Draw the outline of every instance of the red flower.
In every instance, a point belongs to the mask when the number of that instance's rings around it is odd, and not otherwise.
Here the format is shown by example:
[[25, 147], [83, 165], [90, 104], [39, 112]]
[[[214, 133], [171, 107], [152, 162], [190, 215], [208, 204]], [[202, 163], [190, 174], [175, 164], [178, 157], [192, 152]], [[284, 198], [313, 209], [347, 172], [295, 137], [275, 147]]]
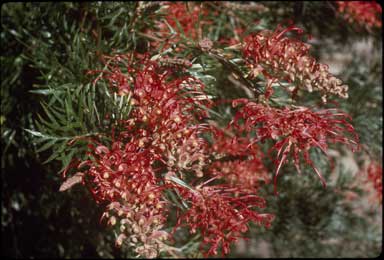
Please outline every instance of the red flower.
[[[246, 104], [238, 111], [232, 123], [235, 127], [248, 133], [254, 130], [256, 134], [254, 143], [270, 139], [275, 140], [275, 145], [270, 149], [277, 151], [275, 179], [274, 180], [276, 190], [277, 177], [282, 166], [288, 159], [291, 154], [298, 172], [300, 172], [300, 154], [302, 154], [306, 163], [310, 165], [319, 177], [325, 187], [325, 181], [319, 171], [314, 165], [309, 155], [309, 150], [313, 147], [318, 148], [327, 155], [328, 143], [343, 143], [349, 145], [354, 150], [358, 148], [358, 137], [354, 130], [353, 126], [347, 122], [348, 115], [336, 109], [326, 109], [317, 111], [313, 111], [304, 107], [286, 107], [282, 109], [267, 107], [257, 103], [241, 101]], [[240, 126], [240, 119], [245, 123]]]
[[217, 162], [212, 163], [209, 169], [214, 176], [217, 175], [221, 176], [232, 186], [241, 186], [244, 190], [255, 191], [261, 181], [268, 183], [269, 179], [265, 168], [259, 158], [249, 160], [237, 160]]
[[[150, 155], [149, 151], [140, 151], [136, 141], [133, 137], [132, 140], [125, 145], [121, 142], [113, 142], [111, 149], [101, 145], [95, 146], [90, 146], [91, 150], [89, 152], [91, 159], [80, 164], [79, 169], [88, 166], [88, 169], [83, 170], [85, 182], [93, 195], [96, 201], [109, 203], [101, 219], [107, 218], [107, 223], [112, 226], [116, 226], [119, 234], [115, 244], [119, 246], [126, 240], [130, 241], [129, 245], [134, 246], [137, 253], [146, 257], [156, 257], [159, 251], [162, 250], [162, 242], [152, 238], [160, 231], [166, 220], [167, 212], [166, 202], [162, 198], [162, 190], [166, 187], [160, 184], [151, 165], [154, 161], [154, 157]], [[167, 233], [162, 231], [162, 239], [167, 239]], [[145, 250], [141, 250], [144, 245]]]
[[[203, 26], [213, 22], [207, 19], [207, 17], [209, 14], [209, 10], [202, 5], [197, 3], [191, 2], [175, 2], [169, 1], [164, 3], [163, 7], [165, 16], [166, 23], [162, 21], [157, 21], [157, 31], [153, 32], [148, 32], [151, 34], [162, 39], [166, 39], [166, 43], [162, 46], [163, 50], [168, 48], [172, 46], [172, 44], [178, 43], [182, 39], [181, 34], [183, 34], [188, 38], [195, 40], [201, 39], [203, 31]], [[156, 48], [159, 47], [160, 43], [159, 41], [152, 41], [152, 46]], [[170, 26], [176, 31], [176, 35], [169, 27]], [[196, 24], [200, 23], [198, 29]], [[175, 50], [176, 52], [180, 49], [176, 48]]]
[[244, 192], [241, 187], [229, 187], [225, 185], [218, 185], [206, 186], [204, 183], [195, 187], [195, 192], [189, 189], [178, 187], [180, 194], [189, 206], [188, 210], [179, 216], [177, 226], [188, 226], [191, 234], [200, 230], [203, 240], [200, 246], [202, 251], [207, 246], [206, 256], [211, 255], [216, 255], [220, 246], [224, 255], [229, 254], [230, 244], [243, 237], [243, 233], [248, 230], [248, 223], [252, 222], [269, 227], [274, 215], [257, 213], [253, 207], [265, 208], [265, 200], [258, 196]]
[[[208, 15], [208, 10], [201, 8], [201, 6], [195, 3], [177, 2], [170, 2], [168, 5], [166, 18], [168, 23], [174, 28], [178, 28], [175, 18], [178, 21], [182, 28], [185, 35], [193, 39], [197, 39], [200, 31], [197, 31], [195, 26], [199, 19], [199, 15], [203, 17]], [[187, 7], [188, 4], [188, 9]]]
[[376, 162], [371, 162], [367, 168], [366, 172], [368, 181], [371, 182], [377, 194], [377, 197], [380, 203], [382, 202], [382, 181], [383, 177], [382, 170], [382, 166], [380, 163]]
[[345, 1], [337, 1], [338, 10], [344, 17], [348, 22], [353, 23], [357, 23], [364, 26], [368, 28], [376, 27], [381, 28], [382, 24], [381, 17], [382, 13], [382, 9], [379, 3], [377, 3], [374, 1], [349, 1], [351, 2]]
[[217, 129], [212, 129], [215, 134], [212, 136], [212, 155], [218, 161], [214, 161], [209, 167], [209, 170], [213, 176], [222, 176], [231, 186], [241, 186], [244, 190], [255, 191], [259, 185], [260, 181], [269, 182], [268, 172], [262, 162], [263, 155], [259, 148], [256, 144], [251, 144], [249, 139], [235, 136], [228, 136], [233, 133], [226, 129], [227, 132]]
[[282, 30], [280, 26], [273, 32], [265, 30], [250, 36], [245, 39], [245, 45], [243, 52], [245, 58], [252, 70], [252, 76], [257, 76], [261, 71], [268, 80], [267, 91], [268, 94], [267, 99], [271, 95], [272, 89], [271, 84], [275, 81], [286, 80], [293, 83], [298, 88], [304, 88], [310, 92], [314, 90], [320, 91], [324, 102], [326, 102], [327, 95], [332, 94], [337, 95], [343, 98], [348, 98], [348, 86], [343, 84], [341, 80], [332, 75], [328, 70], [328, 66], [323, 64], [317, 63], [315, 59], [309, 55], [310, 46], [302, 42], [298, 39], [285, 37], [283, 35], [290, 31], [295, 31], [302, 33], [302, 29], [292, 26]]
[[80, 163], [78, 167], [84, 174], [66, 183], [65, 188], [73, 183], [84, 182], [91, 192], [97, 202], [105, 202], [109, 204], [102, 218], [107, 218], [107, 223], [112, 226], [117, 226], [119, 235], [116, 241], [118, 247], [127, 240], [129, 245], [134, 247], [135, 252], [144, 257], [156, 257], [160, 251], [169, 250], [162, 241], [168, 237], [168, 233], [161, 230], [167, 218], [168, 204], [162, 197], [162, 191], [167, 188], [162, 175], [167, 172], [193, 173], [198, 177], [203, 177], [203, 168], [208, 161], [207, 142], [201, 137], [201, 133], [209, 129], [204, 124], [200, 124], [198, 120], [207, 116], [205, 111], [200, 107], [209, 107], [211, 102], [203, 92], [204, 85], [198, 80], [189, 76], [179, 77], [175, 75], [173, 68], [149, 60], [147, 55], [141, 58], [136, 56], [136, 62], [127, 55], [117, 55], [113, 57], [107, 57], [105, 71], [90, 71], [100, 74], [94, 82], [95, 86], [102, 79], [106, 79], [111, 91], [117, 93], [120, 97], [128, 95], [131, 108], [129, 118], [115, 122], [118, 126], [112, 134], [112, 141], [110, 145], [105, 145], [96, 140], [89, 147], [89, 160]]

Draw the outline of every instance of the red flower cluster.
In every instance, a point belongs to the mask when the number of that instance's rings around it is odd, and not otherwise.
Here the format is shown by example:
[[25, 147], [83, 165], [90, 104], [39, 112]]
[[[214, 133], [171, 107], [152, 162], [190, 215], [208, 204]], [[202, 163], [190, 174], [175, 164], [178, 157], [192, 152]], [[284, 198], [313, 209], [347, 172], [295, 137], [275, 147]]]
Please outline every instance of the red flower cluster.
[[[201, 38], [201, 28], [196, 29], [196, 24], [199, 20], [199, 16], [204, 17], [208, 15], [208, 10], [200, 7], [202, 6], [196, 3], [176, 2], [171, 2], [167, 5], [168, 7], [166, 19], [169, 24], [174, 28], [178, 28], [175, 18], [178, 21], [182, 28], [185, 35], [190, 38], [195, 39]], [[199, 36], [200, 33], [200, 38]]]
[[200, 245], [201, 250], [205, 245], [208, 249], [206, 256], [211, 255], [216, 255], [219, 248], [221, 246], [223, 255], [228, 254], [230, 244], [235, 241], [244, 236], [241, 234], [248, 230], [247, 223], [252, 222], [269, 227], [274, 215], [258, 213], [251, 209], [254, 207], [265, 208], [265, 199], [243, 191], [241, 187], [229, 187], [226, 185], [217, 185], [205, 186], [211, 180], [194, 187], [194, 192], [186, 188], [178, 188], [183, 199], [188, 202], [189, 209], [178, 218], [178, 226], [185, 222], [190, 229], [190, 234], [200, 230], [204, 241]]
[[[277, 151], [275, 179], [274, 180], [276, 190], [277, 177], [282, 166], [287, 160], [290, 152], [293, 158], [294, 164], [300, 174], [300, 154], [302, 154], [306, 163], [310, 165], [319, 177], [325, 187], [325, 181], [318, 170], [314, 165], [309, 155], [309, 149], [313, 147], [320, 148], [327, 156], [328, 143], [343, 143], [349, 145], [353, 150], [358, 148], [357, 142], [358, 138], [351, 124], [347, 123], [348, 115], [336, 109], [328, 109], [317, 111], [313, 111], [304, 107], [286, 107], [282, 109], [274, 108], [251, 102], [244, 100], [237, 100], [232, 103], [236, 106], [242, 103], [245, 105], [237, 112], [232, 123], [235, 127], [244, 132], [248, 133], [254, 130], [256, 135], [254, 142], [261, 142], [267, 139], [271, 139], [276, 141], [275, 145], [270, 149]], [[243, 124], [239, 125], [242, 120]]]
[[199, 109], [198, 105], [209, 106], [209, 101], [202, 91], [204, 86], [197, 79], [188, 76], [180, 78], [173, 77], [172, 68], [164, 67], [145, 58], [138, 64], [133, 64], [128, 56], [118, 55], [107, 61], [108, 70], [102, 71], [95, 83], [102, 78], [107, 80], [110, 88], [121, 96], [129, 95], [132, 108], [129, 119], [120, 122], [123, 128], [109, 148], [103, 145], [90, 146], [90, 159], [80, 164], [78, 168], [89, 167], [84, 170], [86, 182], [96, 200], [110, 203], [103, 217], [107, 217], [109, 225], [116, 225], [118, 217], [120, 234], [117, 239], [117, 245], [121, 245], [127, 238], [130, 246], [134, 246], [138, 254], [147, 257], [156, 257], [160, 251], [166, 250], [161, 240], [167, 238], [167, 233], [160, 230], [166, 221], [167, 209], [167, 204], [162, 198], [162, 191], [167, 187], [161, 175], [167, 171], [182, 172], [192, 172], [199, 177], [204, 176], [202, 171], [207, 155], [204, 154], [206, 143], [199, 135], [206, 127], [197, 123], [197, 118], [205, 117], [206, 112]]
[[283, 29], [279, 27], [274, 31], [264, 30], [254, 35], [249, 36], [245, 40], [245, 46], [243, 50], [243, 54], [248, 64], [252, 68], [251, 76], [256, 77], [261, 71], [268, 80], [267, 91], [267, 99], [272, 91], [271, 84], [275, 81], [286, 80], [292, 83], [296, 86], [295, 91], [299, 88], [304, 88], [311, 93], [314, 90], [321, 92], [323, 101], [326, 102], [327, 95], [332, 94], [345, 98], [348, 98], [348, 85], [343, 85], [342, 81], [331, 74], [328, 70], [328, 65], [317, 63], [315, 59], [309, 55], [310, 46], [300, 41], [299, 39], [284, 37], [284, 34], [290, 31], [296, 31], [302, 34], [302, 30], [293, 26]]
[[[213, 23], [207, 19], [209, 12], [208, 8], [204, 8], [202, 4], [191, 2], [172, 2], [168, 1], [163, 3], [163, 7], [165, 15], [165, 19], [166, 23], [162, 21], [157, 21], [157, 30], [149, 33], [162, 39], [167, 39], [165, 44], [163, 45], [163, 49], [166, 49], [172, 46], [172, 44], [178, 43], [182, 39], [180, 34], [184, 34], [188, 38], [195, 40], [202, 39], [203, 27], [205, 25]], [[159, 42], [154, 41], [152, 44], [153, 47], [159, 47]], [[170, 25], [177, 33], [172, 33], [169, 27]], [[199, 23], [199, 27], [195, 26]], [[176, 47], [176, 52], [178, 49]]]
[[[301, 156], [313, 169], [325, 186], [325, 181], [310, 158], [309, 151], [313, 146], [327, 154], [329, 143], [344, 143], [356, 150], [358, 138], [346, 114], [336, 109], [327, 109], [316, 111], [303, 107], [274, 108], [242, 99], [233, 100], [232, 106], [242, 105], [226, 129], [219, 129], [202, 122], [208, 115], [212, 102], [204, 92], [204, 86], [201, 81], [189, 75], [183, 67], [189, 67], [191, 62], [179, 59], [161, 58], [157, 61], [150, 60], [148, 55], [116, 55], [105, 62], [106, 70], [89, 72], [100, 74], [94, 81], [95, 86], [102, 78], [119, 103], [129, 102], [129, 114], [115, 122], [110, 141], [101, 139], [93, 140], [88, 152], [89, 159], [77, 165], [77, 173], [62, 185], [61, 190], [65, 190], [80, 182], [87, 185], [96, 201], [108, 204], [102, 218], [117, 230], [116, 246], [126, 243], [140, 256], [151, 258], [157, 257], [161, 251], [173, 250], [163, 242], [171, 236], [164, 229], [172, 204], [163, 197], [165, 191], [172, 193], [176, 191], [187, 209], [177, 214], [177, 226], [187, 226], [191, 233], [200, 232], [203, 239], [200, 249], [207, 249], [206, 255], [216, 255], [220, 247], [224, 255], [229, 252], [229, 246], [247, 231], [249, 222], [255, 222], [268, 228], [274, 216], [256, 212], [254, 207], [265, 208], [265, 200], [256, 195], [260, 181], [269, 182], [267, 171], [262, 161], [263, 155], [256, 143], [271, 140], [276, 142], [269, 152], [276, 151], [275, 192], [279, 171], [290, 155], [299, 173]], [[267, 98], [271, 93], [271, 86], [274, 81], [288, 80], [298, 87], [321, 91], [324, 101], [329, 93], [347, 98], [347, 86], [328, 72], [327, 66], [316, 62], [309, 54], [309, 46], [296, 39], [282, 37], [288, 31], [302, 31], [292, 26], [282, 30], [279, 26], [274, 32], [264, 31], [245, 39], [244, 55], [254, 74], [262, 72], [267, 80]], [[197, 4], [190, 5], [192, 14], [186, 15], [186, 3], [169, 3], [168, 24], [177, 27], [174, 18], [178, 19], [185, 33], [192, 38], [200, 38], [194, 27], [201, 11]], [[201, 49], [208, 51], [212, 48], [212, 42], [203, 40], [199, 42]]]
[[379, 163], [375, 162], [371, 162], [367, 168], [367, 175], [368, 181], [372, 183], [376, 191], [377, 195], [377, 197], [380, 203], [382, 202], [382, 181], [383, 177], [382, 170], [382, 165]]
[[[89, 189], [97, 202], [109, 203], [101, 219], [107, 219], [107, 223], [117, 229], [118, 236], [115, 245], [120, 246], [124, 243], [133, 247], [136, 254], [149, 258], [157, 257], [160, 252], [170, 250], [163, 240], [169, 238], [169, 234], [163, 230], [171, 204], [162, 197], [166, 189], [179, 190], [183, 199], [191, 207], [178, 219], [178, 223], [202, 232], [204, 239], [203, 243], [210, 246], [209, 254], [216, 253], [218, 247], [221, 242], [224, 253], [228, 253], [230, 242], [234, 241], [246, 230], [248, 221], [271, 222], [271, 216], [257, 213], [250, 208], [256, 206], [264, 207], [265, 202], [254, 194], [256, 185], [260, 178], [265, 178], [266, 172], [261, 161], [261, 154], [255, 145], [249, 148], [249, 142], [242, 138], [225, 139], [222, 132], [200, 122], [207, 117], [206, 111], [200, 108], [210, 107], [212, 103], [204, 93], [204, 85], [198, 80], [189, 76], [177, 76], [169, 66], [164, 66], [145, 57], [136, 63], [127, 55], [117, 55], [106, 60], [107, 71], [91, 71], [100, 74], [94, 82], [95, 86], [101, 79], [105, 79], [110, 89], [118, 94], [123, 102], [130, 102], [131, 109], [128, 119], [122, 119], [116, 123], [120, 126], [114, 129], [110, 145], [95, 139], [89, 146], [89, 159], [77, 165], [78, 174], [64, 182], [62, 191], [76, 183], [83, 182]], [[169, 181], [169, 175], [182, 180], [195, 180], [205, 176], [211, 177], [213, 173], [215, 179], [229, 180], [230, 184], [226, 189], [222, 186], [196, 186], [195, 191], [187, 190], [176, 182]], [[236, 156], [227, 162], [211, 164], [212, 153], [216, 155], [224, 153], [229, 156]], [[213, 146], [201, 136], [205, 133], [214, 133], [217, 140]], [[237, 184], [244, 184], [244, 187], [236, 188]], [[242, 171], [244, 175], [240, 177], [241, 172], [232, 171]], [[224, 166], [225, 171], [219, 170]]]
[[221, 176], [232, 186], [237, 186], [242, 187], [243, 190], [255, 191], [260, 181], [267, 183], [269, 182], [268, 172], [262, 162], [263, 154], [257, 146], [256, 144], [251, 144], [248, 138], [234, 136], [230, 137], [228, 134], [218, 129], [214, 129], [213, 143], [211, 148], [213, 157], [218, 160], [214, 162], [210, 165], [209, 170], [213, 176]]
[[357, 23], [361, 25], [368, 27], [366, 28], [371, 28], [376, 27], [381, 28], [382, 24], [381, 18], [382, 16], [382, 9], [379, 3], [377, 3], [374, 1], [337, 1], [338, 10], [344, 17], [349, 23]]
[[80, 164], [79, 168], [86, 166], [90, 167], [86, 170], [86, 182], [96, 201], [103, 202], [109, 202], [107, 209], [101, 218], [108, 218], [107, 223], [112, 226], [117, 226], [119, 235], [116, 241], [116, 245], [120, 246], [127, 238], [130, 246], [134, 246], [137, 253], [146, 257], [151, 258], [156, 257], [159, 250], [162, 250], [162, 240], [166, 239], [169, 235], [164, 231], [160, 231], [166, 219], [167, 211], [165, 207], [166, 203], [161, 197], [161, 192], [164, 187], [159, 185], [160, 182], [151, 166], [151, 162], [152, 158], [148, 151], [139, 151], [135, 137], [127, 145], [117, 141], [112, 144], [111, 151], [105, 146], [100, 145], [92, 148], [90, 153], [93, 158]]

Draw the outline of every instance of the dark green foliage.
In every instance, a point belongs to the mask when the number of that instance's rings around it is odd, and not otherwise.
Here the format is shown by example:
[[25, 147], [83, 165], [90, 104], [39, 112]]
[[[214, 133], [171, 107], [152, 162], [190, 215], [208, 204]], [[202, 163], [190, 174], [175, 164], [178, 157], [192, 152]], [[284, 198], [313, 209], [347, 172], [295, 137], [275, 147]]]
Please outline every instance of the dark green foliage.
[[[116, 118], [128, 115], [129, 107], [122, 106], [118, 97], [106, 95], [105, 85], [96, 87], [88, 83], [93, 79], [85, 73], [90, 69], [101, 69], [103, 65], [96, 54], [109, 53], [112, 48], [122, 52], [129, 49], [126, 31], [115, 30], [121, 26], [128, 28], [132, 22], [131, 15], [118, 15], [132, 9], [135, 3], [119, 4], [117, 8], [109, 5], [93, 3], [10, 3], [2, 5], [1, 62], [2, 66], [1, 101], [2, 191], [2, 251], [4, 255], [20, 257], [56, 256], [65, 257], [107, 257], [114, 253], [114, 238], [106, 233], [99, 233], [103, 228], [98, 222], [100, 214], [86, 190], [74, 189], [72, 195], [58, 193], [58, 188], [61, 182], [59, 173], [84, 147], [82, 138], [95, 136], [99, 129], [108, 129], [114, 124], [114, 120], [105, 123], [105, 114], [109, 111], [116, 111]], [[52, 163], [42, 167], [41, 164], [50, 162], [57, 158], [62, 164]], [[91, 31], [99, 34], [96, 39]], [[118, 109], [111, 109], [112, 105]], [[33, 151], [40, 152], [40, 156]]]

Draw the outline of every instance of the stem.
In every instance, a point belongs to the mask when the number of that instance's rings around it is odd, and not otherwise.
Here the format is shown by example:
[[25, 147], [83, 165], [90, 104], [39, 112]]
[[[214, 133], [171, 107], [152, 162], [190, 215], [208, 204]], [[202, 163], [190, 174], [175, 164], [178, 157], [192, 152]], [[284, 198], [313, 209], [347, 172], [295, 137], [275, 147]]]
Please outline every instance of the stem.
[[264, 93], [261, 90], [261, 86], [252, 84], [248, 79], [244, 78], [243, 73], [238, 69], [236, 65], [226, 59], [222, 56], [211, 51], [210, 50], [207, 54], [211, 57], [215, 58], [217, 60], [223, 65], [235, 74], [239, 78], [240, 82], [253, 92], [256, 92], [256, 97]]

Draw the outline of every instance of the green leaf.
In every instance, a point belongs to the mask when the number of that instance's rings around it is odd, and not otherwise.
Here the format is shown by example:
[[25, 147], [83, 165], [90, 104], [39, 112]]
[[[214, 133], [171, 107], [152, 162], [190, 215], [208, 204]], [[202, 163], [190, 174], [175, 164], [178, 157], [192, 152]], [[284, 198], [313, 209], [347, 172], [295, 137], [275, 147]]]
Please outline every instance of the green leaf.
[[59, 157], [59, 156], [67, 147], [67, 146], [66, 142], [62, 142], [58, 149], [54, 151], [53, 152], [49, 158], [42, 163], [45, 164]]
[[35, 90], [29, 90], [30, 93], [44, 95], [49, 95], [54, 93], [55, 92], [59, 92], [59, 90], [47, 89], [39, 89]]
[[40, 122], [36, 120], [35, 123], [38, 128], [40, 131], [44, 131], [45, 128], [40, 124], [43, 124], [47, 126], [46, 131], [49, 131], [51, 129], [56, 129], [57, 126], [52, 124], [53, 123], [50, 123], [43, 119], [41, 115], [39, 114], [37, 114], [38, 119], [39, 117]]
[[23, 129], [28, 132], [34, 136], [46, 139], [63, 140], [68, 140], [71, 138], [65, 137], [58, 137], [44, 134], [40, 132], [28, 129]]
[[57, 158], [58, 156], [59, 155], [55, 152], [53, 152], [49, 158], [42, 163], [45, 164], [46, 164], [51, 161]]
[[179, 33], [182, 38], [185, 38], [185, 36], [183, 28], [180, 23], [175, 17], [174, 20], [178, 29], [178, 31]]
[[[169, 29], [171, 34], [176, 34], [176, 32], [170, 24], [169, 26], [169, 23], [165, 20], [167, 19], [163, 19], [162, 22], [164, 22], [167, 26]], [[176, 18], [175, 21], [177, 21]], [[179, 25], [181, 28], [180, 24]]]
[[[72, 116], [74, 115], [74, 111], [72, 106], [72, 102], [68, 99], [70, 98], [66, 98], [65, 101], [65, 105], [66, 113], [67, 121], [70, 121]], [[68, 97], [70, 97], [70, 95], [68, 92]]]
[[195, 190], [182, 180], [174, 176], [170, 176], [166, 178], [177, 184], [190, 190], [194, 192], [196, 192]]
[[59, 120], [61, 124], [65, 126], [67, 122], [65, 113], [64, 112], [66, 111], [61, 108], [57, 106], [51, 106], [50, 109], [51, 113]]
[[25, 129], [24, 130], [37, 137], [46, 138], [50, 138], [40, 132], [34, 131], [35, 130]]
[[53, 139], [47, 142], [42, 146], [38, 149], [35, 151], [39, 152], [39, 153], [44, 151], [52, 147], [53, 147], [53, 145], [58, 141], [54, 139]]
[[58, 126], [59, 124], [56, 120], [54, 116], [51, 114], [49, 110], [44, 103], [41, 103], [42, 106], [46, 114], [49, 118], [54, 126]]
[[76, 149], [72, 149], [66, 156], [63, 152], [63, 154], [61, 158], [63, 167], [62, 165], [62, 168], [58, 171], [61, 172], [69, 165], [72, 160], [73, 156], [77, 151], [78, 153], [78, 150]]

